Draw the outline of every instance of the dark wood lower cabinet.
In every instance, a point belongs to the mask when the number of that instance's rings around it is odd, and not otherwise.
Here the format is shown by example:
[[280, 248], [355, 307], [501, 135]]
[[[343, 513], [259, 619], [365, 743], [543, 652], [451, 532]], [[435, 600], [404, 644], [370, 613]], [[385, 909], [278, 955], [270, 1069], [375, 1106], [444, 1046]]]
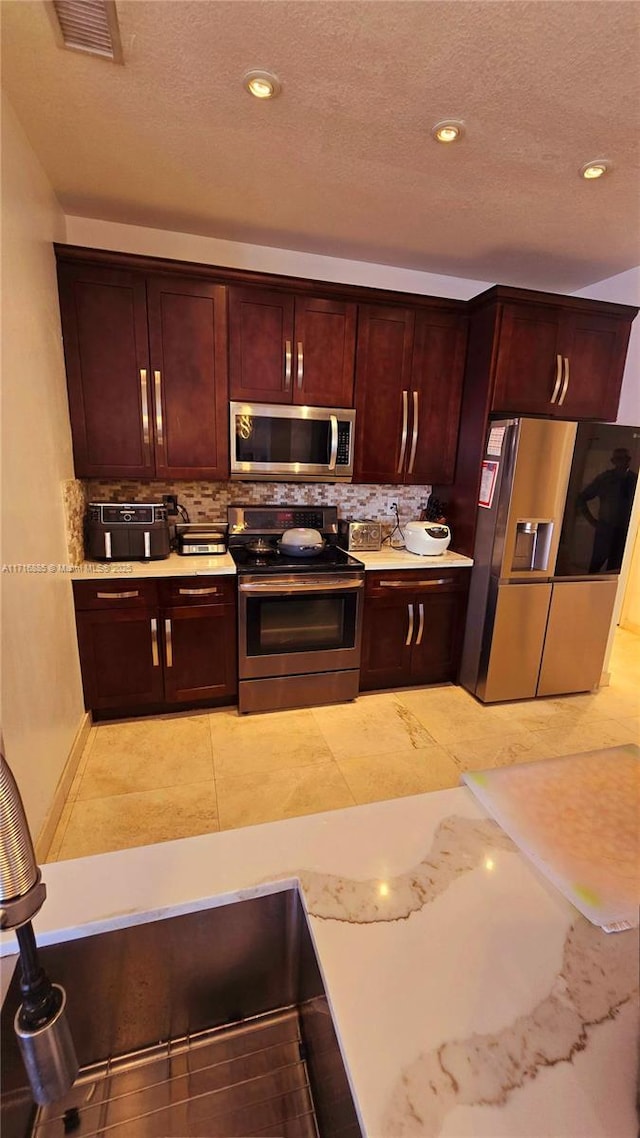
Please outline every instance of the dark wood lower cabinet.
[[163, 610], [163, 634], [165, 658], [165, 699], [171, 703], [181, 703], [232, 695], [237, 692], [236, 664], [235, 607], [227, 605], [208, 604], [191, 607], [174, 607]]
[[[132, 579], [73, 583], [80, 658], [86, 707], [96, 713], [120, 714], [174, 709], [178, 706], [230, 703], [237, 695], [235, 578], [200, 577], [138, 582]], [[181, 604], [169, 603], [180, 596]]]
[[106, 710], [112, 708], [143, 707], [161, 702], [163, 698], [163, 676], [158, 650], [158, 614], [155, 610], [116, 609], [112, 611], [94, 610], [77, 612], [76, 617], [85, 702], [86, 707], [95, 710]]
[[360, 688], [364, 690], [452, 681], [456, 679], [465, 617], [469, 579], [469, 569], [454, 569], [376, 573], [367, 573], [364, 618], [362, 662]]

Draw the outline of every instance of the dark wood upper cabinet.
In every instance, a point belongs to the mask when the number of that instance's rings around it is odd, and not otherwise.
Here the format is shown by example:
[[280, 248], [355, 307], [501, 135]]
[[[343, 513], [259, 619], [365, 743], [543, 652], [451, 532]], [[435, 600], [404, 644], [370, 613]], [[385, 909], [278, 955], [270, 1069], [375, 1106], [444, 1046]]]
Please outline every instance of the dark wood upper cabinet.
[[294, 403], [303, 405], [349, 407], [353, 405], [354, 366], [357, 306], [351, 303], [249, 287], [229, 289], [230, 387], [231, 399], [271, 403]]
[[435, 309], [396, 309], [362, 305], [359, 314], [356, 375], [356, 454], [355, 473], [358, 481], [420, 484], [451, 481], [454, 474], [467, 333], [466, 319], [463, 315]]
[[415, 315], [411, 309], [361, 305], [359, 309], [356, 363], [356, 434], [354, 476], [357, 482], [403, 483], [407, 455], [409, 402]]
[[59, 265], [59, 290], [76, 476], [83, 477], [228, 477], [228, 406], [225, 288], [205, 280], [175, 276], [147, 278], [132, 271], [64, 262]]
[[[546, 304], [532, 301], [526, 292], [518, 299], [518, 290], [494, 289], [495, 301], [493, 389], [491, 399], [491, 413], [534, 415], [565, 419], [589, 419], [609, 421], [616, 417], [628, 343], [634, 309], [592, 301], [573, 301], [569, 298], [548, 296]], [[500, 304], [501, 294], [514, 296]]]
[[151, 375], [153, 398], [156, 476], [180, 478], [201, 477], [223, 479], [228, 476], [228, 400], [226, 354], [226, 299], [224, 287], [207, 282], [168, 276], [150, 278], [147, 282]]
[[552, 399], [557, 383], [556, 400], [559, 394], [563, 367], [560, 340], [562, 311], [551, 306], [506, 304], [501, 312], [498, 337], [493, 408], [495, 412], [550, 415], [554, 413]]
[[59, 290], [76, 476], [101, 477], [113, 476], [150, 477], [154, 471], [151, 431], [151, 397], [145, 280], [133, 272], [81, 264], [73, 265], [61, 264], [59, 268]]
[[231, 287], [229, 291], [229, 379], [231, 399], [251, 402], [288, 403], [292, 401], [293, 384], [294, 298], [286, 293], [250, 287], [244, 288]]
[[622, 380], [632, 321], [594, 313], [577, 312], [566, 313], [562, 335], [562, 344], [565, 361], [566, 390], [563, 403], [557, 407], [556, 415], [569, 419], [598, 419], [606, 421], [616, 420]]
[[420, 310], [416, 312], [415, 332], [411, 381], [411, 435], [409, 441], [405, 483], [421, 485], [429, 482], [450, 483], [454, 476], [458, 436], [467, 335], [467, 321], [463, 316], [437, 311]]
[[357, 308], [356, 304], [310, 297], [295, 297], [294, 375], [293, 402], [302, 405], [348, 408], [353, 407]]

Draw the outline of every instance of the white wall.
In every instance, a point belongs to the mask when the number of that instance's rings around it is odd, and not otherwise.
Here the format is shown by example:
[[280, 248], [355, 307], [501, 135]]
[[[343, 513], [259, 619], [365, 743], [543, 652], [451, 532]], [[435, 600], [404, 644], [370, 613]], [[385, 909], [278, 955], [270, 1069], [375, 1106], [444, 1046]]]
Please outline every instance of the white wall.
[[[4, 566], [65, 563], [67, 559], [61, 481], [74, 477], [55, 268], [52, 241], [65, 239], [64, 218], [49, 183], [7, 99], [2, 95], [3, 164], [2, 169], [2, 533], [1, 559]], [[55, 790], [84, 714], [70, 582], [58, 573], [2, 572], [2, 631], [1, 714], [7, 757], [20, 788], [34, 839], [38, 837], [54, 799]]]
[[208, 237], [72, 216], [66, 216], [66, 242], [76, 245], [142, 255], [155, 256], [268, 273], [296, 276], [304, 278], [459, 299], [467, 299], [478, 294], [496, 282], [445, 276], [403, 268], [275, 248], [245, 244]]

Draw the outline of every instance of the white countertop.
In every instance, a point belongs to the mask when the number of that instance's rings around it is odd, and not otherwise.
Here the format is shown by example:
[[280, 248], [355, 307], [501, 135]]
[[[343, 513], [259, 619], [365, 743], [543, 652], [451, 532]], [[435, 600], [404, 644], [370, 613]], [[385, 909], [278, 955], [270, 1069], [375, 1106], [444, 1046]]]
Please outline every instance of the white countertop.
[[404, 549], [394, 549], [390, 547], [383, 547], [380, 551], [366, 552], [353, 551], [352, 555], [362, 562], [367, 570], [393, 570], [455, 568], [471, 567], [473, 563], [472, 559], [448, 549], [444, 553], [437, 556], [422, 556], [408, 552]]
[[[542, 879], [464, 787], [44, 866], [48, 897], [35, 922], [37, 938], [44, 944], [270, 891], [275, 881], [299, 881], [356, 1101], [367, 1138], [401, 1138], [406, 1135], [449, 1138], [635, 1138], [637, 932], [606, 935], [583, 918], [552, 886]], [[15, 952], [15, 938], [3, 933], [1, 951]]]
[[[172, 552], [168, 558], [146, 562], [141, 561], [121, 562], [83, 561], [74, 572], [67, 574], [71, 580], [86, 580], [125, 577], [130, 578], [152, 578], [200, 575], [236, 575], [236, 567], [230, 553], [214, 556], [183, 556]], [[469, 567], [473, 565], [472, 559], [448, 550], [440, 556], [425, 557], [390, 548], [372, 552], [353, 552], [352, 555], [364, 564], [365, 570], [399, 570], [408, 569]]]
[[69, 575], [71, 580], [88, 580], [118, 577], [137, 578], [151, 578], [201, 575], [236, 575], [236, 567], [231, 555], [227, 553], [214, 556], [183, 556], [177, 553], [171, 553], [168, 557], [160, 560], [122, 562], [84, 561], [77, 567], [76, 571]]

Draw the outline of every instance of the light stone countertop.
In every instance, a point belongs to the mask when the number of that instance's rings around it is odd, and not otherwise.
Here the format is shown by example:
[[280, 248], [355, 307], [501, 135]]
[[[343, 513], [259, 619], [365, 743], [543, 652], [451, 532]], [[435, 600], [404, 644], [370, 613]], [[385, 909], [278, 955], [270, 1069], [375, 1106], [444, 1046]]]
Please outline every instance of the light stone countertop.
[[[236, 900], [299, 882], [364, 1133], [370, 1138], [636, 1138], [637, 931], [607, 935], [587, 921], [531, 866], [465, 787], [441, 791], [44, 866], [48, 897], [34, 924], [39, 941], [45, 944]], [[15, 937], [5, 932], [0, 942], [3, 953], [15, 952]]]
[[414, 554], [403, 549], [394, 549], [390, 547], [384, 547], [379, 551], [365, 552], [353, 551], [352, 555], [364, 564], [367, 571], [378, 570], [445, 569], [470, 567], [474, 564], [472, 559], [448, 549], [444, 553], [437, 556], [425, 556]]
[[[214, 556], [183, 556], [172, 552], [168, 558], [146, 562], [142, 561], [122, 562], [85, 561], [72, 573], [67, 574], [70, 580], [85, 580], [115, 578], [156, 578], [201, 575], [236, 575], [236, 567], [230, 553]], [[401, 570], [405, 569], [470, 567], [474, 564], [471, 559], [449, 550], [437, 557], [425, 557], [409, 553], [404, 550], [384, 549], [376, 552], [352, 552], [352, 556], [363, 563], [365, 570]]]

